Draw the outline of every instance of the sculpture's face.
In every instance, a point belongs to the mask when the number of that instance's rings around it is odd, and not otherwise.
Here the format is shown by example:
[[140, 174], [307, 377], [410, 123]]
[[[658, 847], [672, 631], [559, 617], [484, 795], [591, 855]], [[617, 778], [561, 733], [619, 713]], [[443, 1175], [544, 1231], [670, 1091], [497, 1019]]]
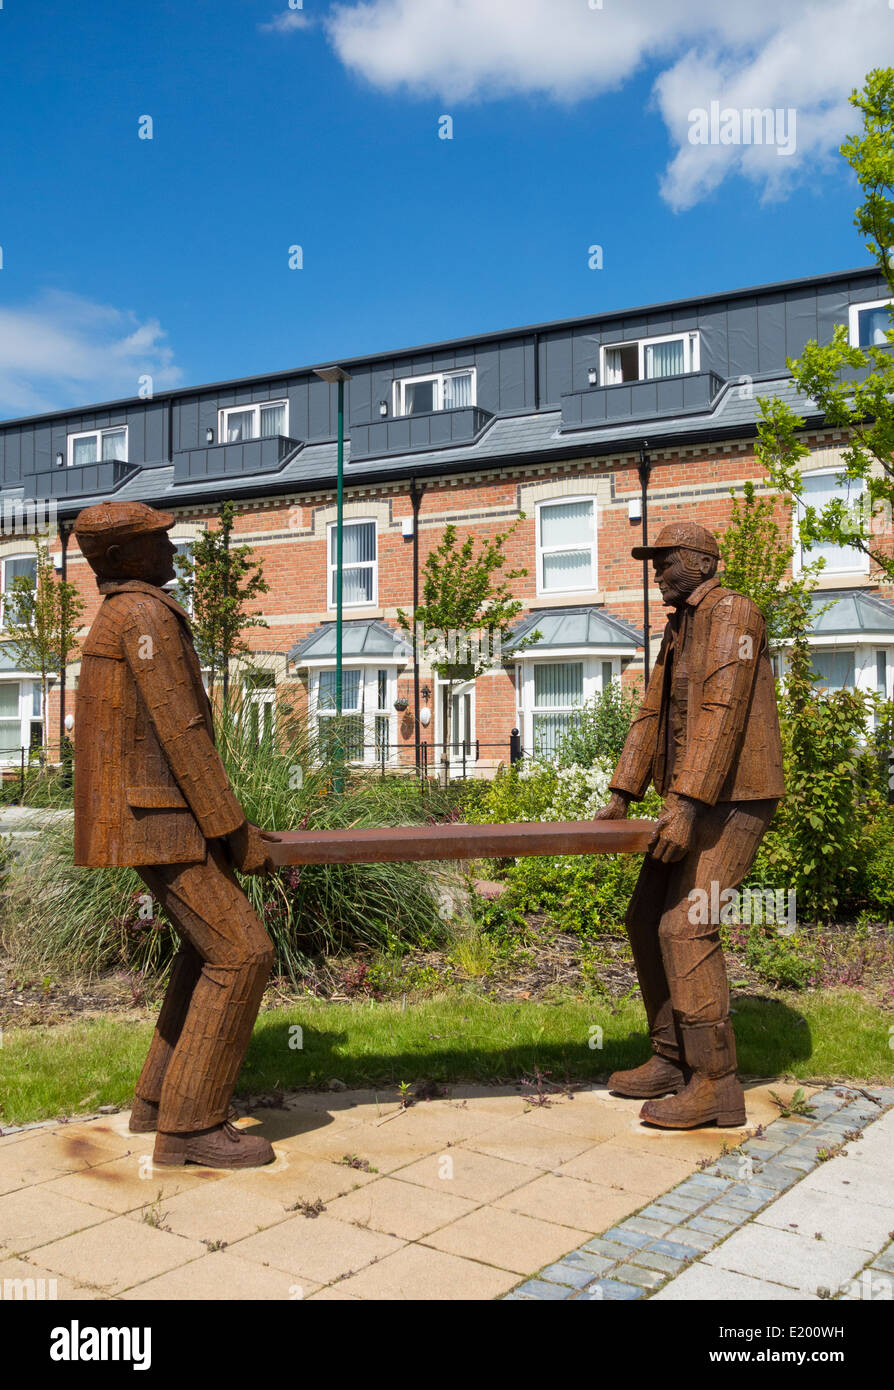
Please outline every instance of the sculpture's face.
[[680, 606], [696, 588], [714, 573], [717, 564], [710, 556], [680, 548], [660, 552], [652, 558], [657, 586], [661, 593], [663, 603], [668, 606]]
[[174, 562], [175, 548], [166, 531], [153, 531], [136, 537], [122, 545], [109, 547], [103, 559], [96, 567], [103, 578], [121, 581], [137, 579], [160, 587], [177, 577]]

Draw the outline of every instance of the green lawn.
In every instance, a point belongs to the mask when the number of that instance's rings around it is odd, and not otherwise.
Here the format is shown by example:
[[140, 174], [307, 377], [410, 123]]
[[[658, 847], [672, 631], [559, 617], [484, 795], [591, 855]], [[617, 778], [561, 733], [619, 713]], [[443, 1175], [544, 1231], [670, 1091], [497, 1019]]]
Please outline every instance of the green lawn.
[[[494, 1003], [473, 994], [451, 994], [401, 1007], [399, 1003], [330, 1003], [309, 999], [287, 1009], [267, 1012], [259, 1018], [237, 1090], [247, 1092], [320, 1086], [335, 1076], [348, 1086], [377, 1085], [390, 1087], [423, 1079], [511, 1081], [538, 1067], [556, 1080], [598, 1078], [616, 1067], [634, 1065], [648, 1057], [641, 1003], [627, 1000], [613, 1009], [603, 1002]], [[784, 1076], [803, 1081], [842, 1079], [890, 1084], [894, 1070], [890, 1015], [872, 1007], [855, 991], [839, 990], [774, 998], [736, 998], [734, 1020], [739, 1046], [739, 1071], [746, 1076]], [[15, 1124], [92, 1110], [103, 1104], [128, 1105], [151, 1036], [152, 1024], [108, 1017], [61, 1026], [5, 1030], [0, 1049], [0, 1124]], [[289, 1029], [296, 1024], [304, 1031], [301, 1039]]]

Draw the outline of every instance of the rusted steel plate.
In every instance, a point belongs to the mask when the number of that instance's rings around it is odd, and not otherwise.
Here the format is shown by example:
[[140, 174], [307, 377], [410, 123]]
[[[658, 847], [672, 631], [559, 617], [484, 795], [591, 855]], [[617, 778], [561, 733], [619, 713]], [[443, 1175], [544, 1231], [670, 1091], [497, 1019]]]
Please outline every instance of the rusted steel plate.
[[588, 854], [645, 851], [655, 831], [655, 821], [643, 820], [588, 821], [478, 825], [451, 823], [421, 827], [373, 828], [264, 833], [269, 845], [268, 862], [273, 867], [303, 864], [388, 862]]

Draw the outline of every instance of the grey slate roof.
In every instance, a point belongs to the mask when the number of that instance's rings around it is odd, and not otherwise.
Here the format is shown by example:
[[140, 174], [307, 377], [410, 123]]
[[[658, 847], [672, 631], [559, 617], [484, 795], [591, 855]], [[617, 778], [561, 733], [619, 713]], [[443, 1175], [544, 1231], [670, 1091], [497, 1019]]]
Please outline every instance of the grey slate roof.
[[597, 607], [592, 606], [552, 610], [535, 610], [519, 622], [503, 649], [511, 652], [522, 638], [536, 630], [540, 632], [541, 637], [523, 650], [526, 655], [551, 649], [615, 647], [633, 653], [644, 641], [643, 634], [625, 620]]
[[[381, 658], [391, 660], [405, 660], [412, 655], [412, 647], [406, 640], [381, 620], [350, 620], [343, 623], [343, 654], [345, 658]], [[300, 641], [290, 650], [289, 660], [300, 665], [308, 665], [320, 660], [330, 660], [335, 657], [336, 627], [335, 622], [326, 622]]]
[[[818, 636], [845, 635], [859, 639], [859, 634], [872, 635], [894, 639], [894, 604], [876, 594], [855, 590], [813, 592], [811, 602], [817, 614], [811, 623], [811, 632]], [[829, 605], [826, 612], [821, 611], [825, 605]]]

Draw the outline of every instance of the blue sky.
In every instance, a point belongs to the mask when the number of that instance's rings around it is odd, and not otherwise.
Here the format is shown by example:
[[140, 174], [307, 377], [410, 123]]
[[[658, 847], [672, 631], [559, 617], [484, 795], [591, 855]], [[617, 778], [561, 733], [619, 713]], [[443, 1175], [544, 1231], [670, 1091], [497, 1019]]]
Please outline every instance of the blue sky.
[[[713, 17], [714, 0], [606, 0], [603, 10], [582, 0], [381, 0], [338, 5], [312, 0], [290, 11], [287, 0], [157, 0], [145, 3], [4, 0], [0, 12], [0, 248], [0, 414], [3, 418], [136, 393], [141, 372], [151, 372], [156, 389], [263, 372], [477, 332], [864, 264], [869, 260], [851, 223], [859, 189], [834, 149], [854, 123], [845, 95], [882, 56], [879, 36], [894, 33], [894, 15], [885, 0], [754, 2], [749, 15]], [[687, 111], [716, 99], [797, 110], [798, 151], [697, 149], [687, 139]], [[303, 247], [303, 270], [289, 269], [289, 246]], [[453, 140], [438, 139], [439, 117], [453, 118]], [[603, 269], [588, 268], [590, 245], [603, 247]], [[138, 139], [139, 117], [152, 116], [153, 139]]]

